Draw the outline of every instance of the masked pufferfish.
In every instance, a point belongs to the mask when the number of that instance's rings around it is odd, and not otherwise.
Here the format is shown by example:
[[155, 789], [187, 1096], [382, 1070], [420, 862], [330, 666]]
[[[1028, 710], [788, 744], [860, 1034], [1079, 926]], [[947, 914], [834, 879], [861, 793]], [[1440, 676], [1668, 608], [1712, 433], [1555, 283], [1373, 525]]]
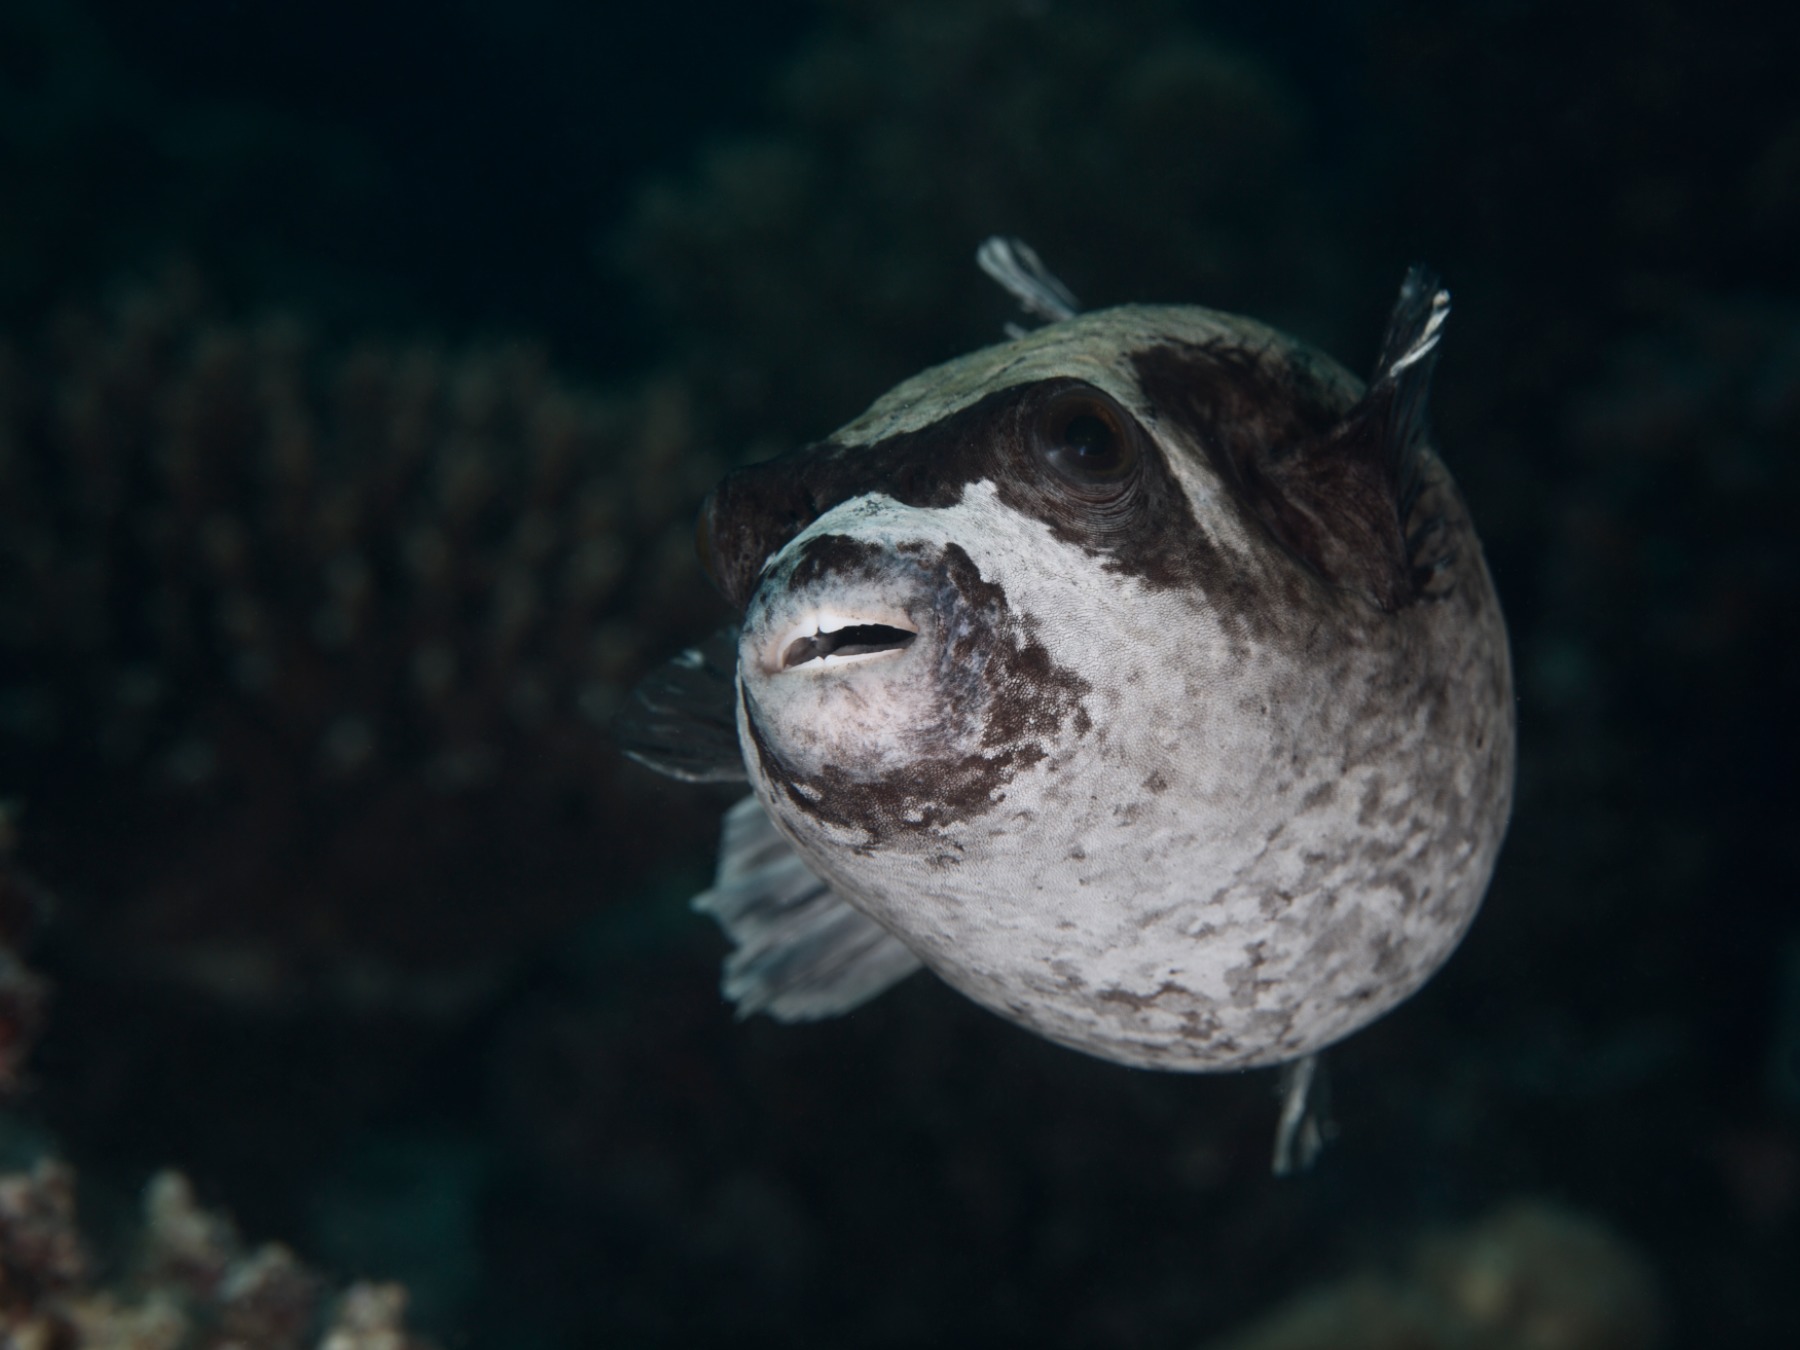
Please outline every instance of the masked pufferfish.
[[1207, 1072], [1304, 1061], [1406, 999], [1446, 960], [1471, 922], [1492, 872], [1511, 806], [1514, 734], [1508, 643], [1495, 594], [1463, 502], [1426, 436], [1425, 397], [1449, 298], [1421, 268], [1407, 275], [1369, 386], [1300, 343], [1252, 320], [1197, 307], [1133, 305], [1083, 314], [1023, 244], [991, 239], [981, 260], [1046, 325], [912, 377], [827, 440], [729, 474], [708, 500], [699, 527], [703, 563], [743, 621], [646, 680], [620, 726], [628, 754], [676, 778], [749, 781], [754, 792], [728, 813], [715, 885], [696, 899], [733, 941], [722, 987], [738, 1009], [798, 1022], [852, 1010], [923, 965], [977, 1003], [1062, 1045], [1136, 1067]]

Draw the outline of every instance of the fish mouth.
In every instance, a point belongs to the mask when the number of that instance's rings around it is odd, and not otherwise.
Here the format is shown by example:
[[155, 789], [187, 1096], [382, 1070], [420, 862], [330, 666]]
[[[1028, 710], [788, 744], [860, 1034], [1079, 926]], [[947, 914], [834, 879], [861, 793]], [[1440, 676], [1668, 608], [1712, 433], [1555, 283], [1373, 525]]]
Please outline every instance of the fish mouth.
[[820, 611], [785, 629], [772, 645], [765, 664], [771, 675], [793, 671], [820, 672], [899, 655], [918, 638], [918, 628], [902, 615], [867, 616]]

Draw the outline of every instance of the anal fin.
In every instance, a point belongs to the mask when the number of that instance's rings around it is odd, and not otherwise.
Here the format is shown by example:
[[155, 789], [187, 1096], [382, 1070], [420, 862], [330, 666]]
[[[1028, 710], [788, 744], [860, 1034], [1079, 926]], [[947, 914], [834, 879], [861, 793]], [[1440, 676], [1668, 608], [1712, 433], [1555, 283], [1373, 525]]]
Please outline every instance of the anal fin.
[[738, 802], [726, 815], [719, 864], [713, 887], [693, 899], [694, 909], [713, 915], [735, 947], [725, 961], [722, 990], [742, 1018], [761, 1011], [785, 1023], [818, 1020], [846, 1013], [882, 993], [921, 966], [919, 959], [897, 938], [853, 908], [819, 879], [775, 828], [757, 799], [753, 795]]
[[1329, 1118], [1329, 1094], [1322, 1053], [1316, 1052], [1281, 1066], [1278, 1090], [1282, 1102], [1272, 1157], [1272, 1173], [1280, 1178], [1310, 1170], [1335, 1130]]

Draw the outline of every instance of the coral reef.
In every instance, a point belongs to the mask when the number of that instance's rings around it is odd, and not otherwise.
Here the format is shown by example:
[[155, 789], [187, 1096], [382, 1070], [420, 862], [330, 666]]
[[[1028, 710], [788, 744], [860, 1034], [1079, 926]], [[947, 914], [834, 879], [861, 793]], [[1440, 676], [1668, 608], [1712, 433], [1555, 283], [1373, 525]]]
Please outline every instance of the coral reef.
[[180, 274], [100, 310], [66, 310], [38, 334], [0, 338], [0, 670], [0, 736], [41, 867], [82, 902], [90, 955], [175, 962], [185, 978], [252, 1001], [280, 1000], [300, 981], [318, 996], [454, 1003], [470, 990], [451, 978], [409, 985], [385, 968], [489, 973], [654, 865], [671, 813], [611, 751], [604, 731], [620, 692], [646, 664], [686, 637], [709, 601], [691, 557], [691, 512], [720, 465], [695, 447], [698, 430], [682, 386], [664, 381], [619, 398], [568, 387], [527, 347], [493, 346], [454, 353], [422, 344], [333, 347], [291, 318], [236, 322], [212, 312], [192, 275]]
[[50, 907], [49, 894], [17, 866], [10, 823], [0, 811], [0, 1142], [11, 1170], [0, 1170], [0, 1339], [9, 1347], [58, 1347], [62, 1350], [317, 1350], [429, 1350], [429, 1344], [406, 1331], [407, 1290], [396, 1284], [358, 1283], [337, 1291], [278, 1243], [247, 1247], [229, 1219], [200, 1207], [188, 1179], [171, 1169], [157, 1173], [143, 1189], [139, 1219], [126, 1240], [97, 1248], [78, 1224], [76, 1172], [53, 1155], [42, 1135], [17, 1111], [21, 1066], [43, 1019], [45, 982], [23, 963], [23, 948]]
[[1651, 1270], [1629, 1246], [1596, 1222], [1544, 1202], [1519, 1201], [1467, 1229], [1422, 1240], [1406, 1276], [1360, 1275], [1302, 1294], [1249, 1329], [1208, 1344], [1209, 1350], [1650, 1350], [1664, 1340], [1663, 1320]]
[[428, 1343], [406, 1331], [406, 1292], [397, 1285], [358, 1283], [335, 1293], [280, 1244], [246, 1248], [229, 1221], [200, 1207], [187, 1180], [176, 1172], [160, 1172], [145, 1187], [139, 1221], [113, 1279], [108, 1279], [77, 1225], [74, 1173], [65, 1164], [41, 1160], [31, 1171], [0, 1174], [0, 1332], [8, 1346], [100, 1350], [429, 1350]]

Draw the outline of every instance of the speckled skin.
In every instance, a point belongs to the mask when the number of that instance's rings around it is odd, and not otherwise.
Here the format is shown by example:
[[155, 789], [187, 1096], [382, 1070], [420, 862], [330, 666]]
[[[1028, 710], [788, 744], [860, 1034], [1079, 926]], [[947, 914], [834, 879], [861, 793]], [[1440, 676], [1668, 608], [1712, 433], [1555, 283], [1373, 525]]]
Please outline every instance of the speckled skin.
[[[1209, 566], [1191, 576], [1126, 565], [1019, 506], [1002, 469], [962, 484], [954, 500], [910, 505], [878, 487], [833, 504], [766, 561], [749, 596], [739, 653], [739, 728], [754, 791], [809, 866], [966, 996], [1060, 1043], [1124, 1063], [1173, 1070], [1221, 1070], [1280, 1063], [1320, 1049], [1357, 1030], [1414, 992], [1452, 952], [1473, 918], [1496, 860], [1511, 803], [1514, 733], [1506, 634], [1479, 546], [1442, 465], [1426, 450], [1417, 508], [1440, 519], [1443, 561], [1405, 602], [1385, 607], [1293, 554], [1260, 525], [1198, 441], [1212, 431], [1163, 407], [1145, 388], [1145, 351], [1230, 350], [1306, 381], [1310, 398], [1350, 409], [1363, 388], [1332, 362], [1253, 322], [1194, 308], [1128, 307], [1077, 317], [920, 374], [830, 439], [836, 463], [926, 429], [1010, 387], [1072, 376], [1102, 390], [1137, 419], [1188, 505], [1179, 522]], [[779, 642], [820, 613], [917, 628], [912, 646], [852, 663], [781, 669]]]

